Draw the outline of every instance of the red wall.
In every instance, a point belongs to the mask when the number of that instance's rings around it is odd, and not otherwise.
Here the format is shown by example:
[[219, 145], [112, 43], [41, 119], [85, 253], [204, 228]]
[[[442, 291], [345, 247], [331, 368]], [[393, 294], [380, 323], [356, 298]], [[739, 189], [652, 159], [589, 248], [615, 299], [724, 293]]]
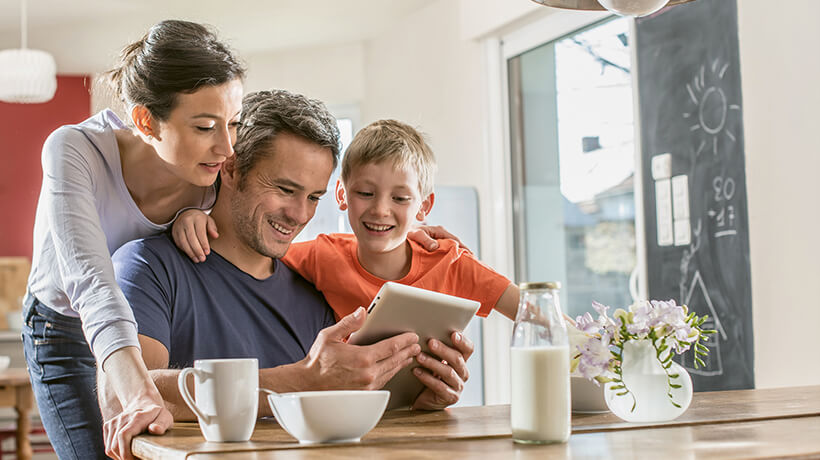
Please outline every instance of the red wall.
[[36, 207], [42, 180], [42, 172], [40, 160], [42, 144], [50, 133], [60, 125], [78, 123], [89, 117], [91, 108], [89, 88], [90, 78], [82, 76], [58, 76], [57, 95], [51, 101], [41, 104], [9, 104], [0, 102], [0, 256], [25, 256], [30, 258], [32, 253], [32, 236]]

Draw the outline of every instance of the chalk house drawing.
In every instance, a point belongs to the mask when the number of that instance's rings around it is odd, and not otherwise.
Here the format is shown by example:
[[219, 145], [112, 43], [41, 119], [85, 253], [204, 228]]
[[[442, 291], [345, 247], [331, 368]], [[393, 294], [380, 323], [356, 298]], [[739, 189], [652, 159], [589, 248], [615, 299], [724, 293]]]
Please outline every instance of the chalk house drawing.
[[[691, 306], [695, 300], [698, 305], [705, 304], [708, 309], [709, 320], [703, 325], [703, 329], [715, 329], [719, 333], [709, 337], [709, 341], [703, 342], [709, 349], [709, 354], [703, 358], [705, 365], [695, 369], [694, 362], [694, 353], [689, 353], [681, 356], [681, 365], [691, 373], [704, 376], [723, 375], [723, 368], [720, 347], [720, 342], [727, 339], [727, 335], [718, 315], [699, 270], [695, 269], [691, 280], [689, 280], [690, 262], [700, 247], [702, 227], [702, 220], [698, 219], [689, 248], [684, 249], [680, 264], [681, 276], [679, 285], [681, 302], [685, 305]], [[697, 313], [703, 315], [703, 311]]]

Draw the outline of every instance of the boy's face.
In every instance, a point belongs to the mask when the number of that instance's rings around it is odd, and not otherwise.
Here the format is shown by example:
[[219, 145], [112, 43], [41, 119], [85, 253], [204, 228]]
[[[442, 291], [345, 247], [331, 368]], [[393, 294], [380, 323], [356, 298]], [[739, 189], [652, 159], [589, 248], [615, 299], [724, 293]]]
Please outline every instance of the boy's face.
[[415, 171], [395, 169], [393, 164], [388, 161], [376, 164], [368, 164], [355, 168], [351, 173], [344, 185], [337, 184], [337, 199], [342, 210], [347, 210], [350, 224], [357, 239], [360, 250], [371, 253], [385, 253], [403, 249], [403, 245], [414, 221], [423, 221], [432, 207], [433, 195], [421, 197], [418, 177]]

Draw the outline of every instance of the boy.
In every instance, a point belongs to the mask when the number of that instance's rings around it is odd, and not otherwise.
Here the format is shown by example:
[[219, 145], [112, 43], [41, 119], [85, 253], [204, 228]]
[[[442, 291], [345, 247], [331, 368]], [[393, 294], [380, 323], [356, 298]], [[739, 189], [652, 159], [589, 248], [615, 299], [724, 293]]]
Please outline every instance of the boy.
[[341, 210], [346, 210], [354, 235], [342, 234], [319, 235], [315, 240], [292, 244], [282, 261], [317, 287], [323, 294], [339, 319], [370, 303], [385, 281], [391, 281], [479, 301], [481, 306], [477, 314], [486, 317], [494, 308], [514, 321], [518, 304], [518, 288], [507, 279], [480, 262], [468, 251], [452, 240], [440, 240], [438, 249], [430, 252], [406, 237], [414, 221], [424, 221], [434, 204], [433, 179], [436, 167], [434, 155], [420, 133], [406, 124], [393, 120], [379, 120], [357, 132], [342, 161], [341, 179], [337, 182], [335, 196]]

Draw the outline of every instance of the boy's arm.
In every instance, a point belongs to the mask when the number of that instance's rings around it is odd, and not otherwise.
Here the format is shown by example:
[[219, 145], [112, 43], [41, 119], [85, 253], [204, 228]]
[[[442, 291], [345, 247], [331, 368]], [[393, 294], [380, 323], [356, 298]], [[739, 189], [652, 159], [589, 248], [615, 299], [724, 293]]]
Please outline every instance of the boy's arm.
[[216, 224], [209, 214], [202, 210], [198, 209], [189, 209], [179, 213], [175, 219], [172, 228], [172, 238], [177, 247], [185, 253], [194, 263], [204, 262], [206, 258], [210, 253], [210, 243], [209, 238], [214, 239], [219, 237]]
[[511, 282], [499, 299], [494, 308], [496, 310], [511, 320], [515, 321], [519, 302], [519, 296], [520, 292], [518, 286]]

